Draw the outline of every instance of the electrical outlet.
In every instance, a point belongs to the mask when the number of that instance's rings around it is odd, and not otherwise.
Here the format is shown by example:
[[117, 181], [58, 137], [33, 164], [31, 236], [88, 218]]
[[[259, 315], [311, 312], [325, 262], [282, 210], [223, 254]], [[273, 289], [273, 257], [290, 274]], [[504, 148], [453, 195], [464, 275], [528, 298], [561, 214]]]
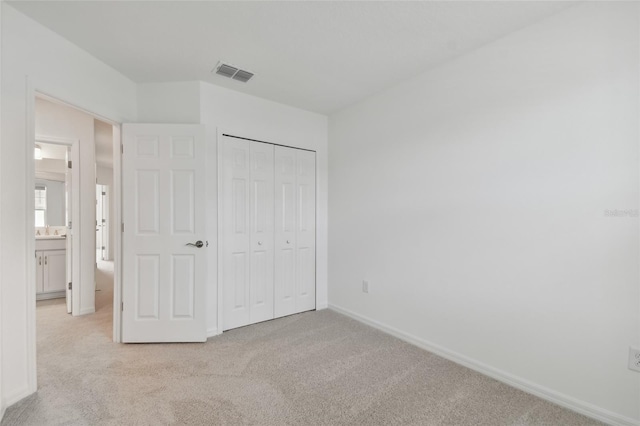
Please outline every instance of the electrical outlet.
[[369, 282], [365, 280], [363, 280], [362, 283], [362, 292], [365, 293], [369, 293]]
[[629, 347], [629, 363], [628, 368], [632, 370], [640, 372], [640, 349], [632, 347]]

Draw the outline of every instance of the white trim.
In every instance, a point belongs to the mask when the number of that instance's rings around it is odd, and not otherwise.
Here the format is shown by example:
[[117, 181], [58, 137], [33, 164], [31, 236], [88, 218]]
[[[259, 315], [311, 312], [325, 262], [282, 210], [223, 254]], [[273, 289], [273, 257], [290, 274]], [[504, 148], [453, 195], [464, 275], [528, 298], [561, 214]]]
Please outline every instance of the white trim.
[[[26, 196], [26, 203], [25, 210], [28, 216], [25, 220], [25, 232], [26, 246], [25, 258], [26, 269], [24, 278], [27, 304], [26, 309], [26, 351], [27, 385], [26, 389], [20, 390], [16, 394], [24, 392], [25, 396], [37, 391], [36, 331], [36, 282], [35, 272], [36, 268], [35, 261], [35, 226], [33, 221], [29, 220], [29, 212], [34, 211], [34, 197]], [[35, 126], [35, 105], [36, 93], [28, 76], [25, 81], [26, 101], [25, 139], [24, 143], [27, 148], [36, 141]], [[35, 166], [31, 149], [25, 149], [25, 194], [30, 194], [35, 184]], [[8, 406], [13, 403], [10, 397], [5, 397]]]
[[223, 333], [219, 332], [218, 331], [218, 327], [214, 328], [207, 329], [206, 333], [206, 337], [208, 338], [217, 336]]
[[5, 405], [2, 410], [5, 410], [12, 405], [29, 396], [35, 392], [30, 390], [28, 385], [17, 390], [6, 396], [4, 401]]
[[66, 290], [61, 290], [63, 291], [59, 291], [47, 293], [41, 293], [36, 295], [36, 299], [37, 301], [42, 300], [46, 300], [58, 298], [64, 298], [66, 295]]
[[217, 258], [217, 327], [222, 334], [223, 331], [223, 284], [222, 243], [220, 233], [223, 225], [222, 222], [222, 207], [221, 203], [222, 179], [222, 136], [224, 132], [218, 126], [216, 134], [216, 150], [217, 172], [217, 190], [216, 194], [217, 206], [217, 228], [216, 232]]
[[114, 218], [109, 217], [110, 225], [116, 227], [113, 230], [114, 241], [111, 242], [114, 248], [114, 254], [113, 258], [114, 262], [113, 305], [113, 341], [117, 343], [122, 342], [122, 312], [120, 308], [122, 303], [122, 231], [122, 194], [122, 156], [121, 152], [122, 138], [121, 125], [115, 123], [113, 126], [113, 177], [112, 196], [110, 200], [113, 205]]
[[528, 393], [594, 419], [616, 426], [640, 426], [640, 421], [620, 415], [592, 404], [542, 386], [499, 369], [492, 367], [481, 362], [445, 348], [437, 344], [428, 341], [357, 313], [330, 303], [329, 309], [344, 315], [396, 337], [404, 341], [497, 380]]

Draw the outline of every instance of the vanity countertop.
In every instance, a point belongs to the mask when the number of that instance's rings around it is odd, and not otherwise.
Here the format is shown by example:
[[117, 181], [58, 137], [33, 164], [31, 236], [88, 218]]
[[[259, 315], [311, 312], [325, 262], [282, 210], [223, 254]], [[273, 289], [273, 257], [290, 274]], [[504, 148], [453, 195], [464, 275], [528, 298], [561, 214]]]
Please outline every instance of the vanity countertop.
[[66, 235], [37, 235], [35, 236], [36, 240], [55, 239], [55, 240], [59, 239], [63, 239], [66, 238]]

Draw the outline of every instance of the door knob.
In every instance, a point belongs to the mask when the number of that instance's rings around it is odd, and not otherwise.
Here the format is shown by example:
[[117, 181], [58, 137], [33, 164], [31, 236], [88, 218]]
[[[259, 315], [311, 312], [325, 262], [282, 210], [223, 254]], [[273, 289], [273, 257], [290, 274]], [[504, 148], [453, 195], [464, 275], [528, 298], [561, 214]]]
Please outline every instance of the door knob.
[[258, 245], [260, 245], [261, 247], [262, 243], [261, 241], [260, 241], [258, 241]]
[[287, 242], [285, 243], [290, 244], [290, 241], [288, 240], [285, 241]]
[[185, 245], [189, 246], [193, 246], [199, 248], [203, 247], [204, 245], [205, 244], [201, 241], [199, 240], [195, 242], [197, 243], [188, 243]]

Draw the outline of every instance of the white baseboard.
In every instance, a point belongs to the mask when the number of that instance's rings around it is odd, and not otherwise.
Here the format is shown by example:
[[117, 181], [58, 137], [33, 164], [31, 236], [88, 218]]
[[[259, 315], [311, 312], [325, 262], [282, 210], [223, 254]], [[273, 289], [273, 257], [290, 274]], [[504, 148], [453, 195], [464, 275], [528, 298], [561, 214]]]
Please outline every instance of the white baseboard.
[[23, 399], [24, 398], [34, 393], [29, 390], [28, 386], [25, 386], [7, 395], [2, 403], [2, 416], [7, 408]]
[[222, 333], [220, 333], [218, 332], [218, 328], [217, 327], [215, 328], [207, 329], [206, 334], [207, 338], [213, 337], [218, 335]]
[[640, 426], [640, 420], [636, 420], [618, 414], [562, 393], [553, 390], [500, 370], [468, 357], [400, 330], [333, 304], [329, 304], [329, 309], [342, 314], [387, 333], [416, 346], [502, 382], [521, 390], [594, 419], [616, 426]]
[[93, 308], [83, 309], [85, 310], [80, 310], [79, 316], [91, 314], [95, 313], [95, 307], [91, 307]]
[[66, 291], [63, 290], [58, 292], [44, 293], [36, 294], [36, 299], [37, 301], [41, 300], [45, 300], [57, 298], [62, 298], [66, 297]]

